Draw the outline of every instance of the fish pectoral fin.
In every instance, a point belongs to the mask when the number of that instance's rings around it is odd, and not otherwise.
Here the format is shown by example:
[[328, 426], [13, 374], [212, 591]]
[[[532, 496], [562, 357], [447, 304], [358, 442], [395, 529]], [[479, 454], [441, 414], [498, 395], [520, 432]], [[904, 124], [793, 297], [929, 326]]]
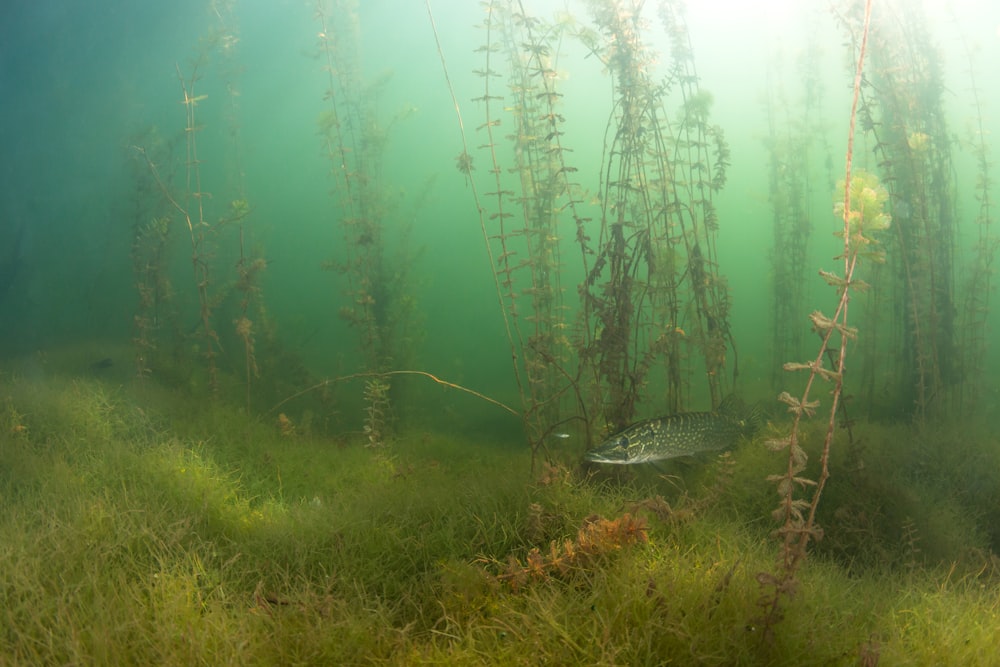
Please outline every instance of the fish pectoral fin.
[[664, 460], [657, 461], [650, 461], [649, 463], [652, 468], [658, 473], [662, 476], [670, 476], [670, 472], [668, 470], [666, 465], [664, 465]]

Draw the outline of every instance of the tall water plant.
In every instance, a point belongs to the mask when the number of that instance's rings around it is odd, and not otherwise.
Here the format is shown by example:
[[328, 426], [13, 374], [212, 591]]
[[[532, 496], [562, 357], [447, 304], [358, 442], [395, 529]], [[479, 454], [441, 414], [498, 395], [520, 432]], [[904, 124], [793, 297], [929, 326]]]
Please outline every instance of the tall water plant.
[[[588, 443], [599, 430], [623, 428], [636, 417], [637, 406], [651, 386], [666, 388], [667, 401], [656, 401], [655, 411], [681, 410], [691, 397], [695, 380], [709, 401], [716, 405], [730, 386], [727, 370], [736, 368], [728, 322], [728, 289], [718, 267], [715, 246], [718, 223], [712, 197], [724, 184], [729, 155], [721, 129], [709, 122], [711, 97], [700, 89], [683, 17], [669, 1], [661, 5], [661, 20], [673, 43], [673, 64], [663, 80], [654, 72], [656, 56], [642, 44], [641, 2], [593, 1], [588, 8], [598, 30], [587, 30], [565, 15], [553, 24], [527, 14], [521, 1], [493, 0], [483, 3], [487, 17], [482, 26], [485, 39], [477, 72], [482, 81], [482, 94], [476, 97], [484, 118], [478, 126], [480, 155], [472, 155], [453, 89], [464, 146], [455, 163], [469, 183], [476, 204], [510, 347], [526, 430], [534, 452], [543, 447], [546, 435], [569, 419], [582, 421]], [[573, 36], [612, 73], [611, 101], [602, 161], [598, 166], [596, 207], [583, 194], [583, 165], [573, 161], [565, 132], [565, 114], [574, 107], [563, 104], [554, 62], [565, 36]], [[582, 270], [576, 318], [568, 317], [563, 286], [567, 253], [562, 248], [560, 227], [572, 225]], [[679, 104], [675, 113], [666, 111], [669, 103]], [[485, 161], [484, 176], [474, 168]], [[438, 44], [447, 80], [447, 66]], [[702, 374], [694, 369], [700, 357]]]
[[[338, 257], [325, 264], [344, 278], [346, 302], [338, 312], [357, 333], [362, 370], [376, 376], [410, 361], [417, 340], [412, 325], [416, 304], [407, 288], [414, 254], [406, 240], [408, 231], [383, 184], [383, 164], [390, 128], [406, 111], [383, 120], [376, 103], [380, 87], [388, 81], [384, 78], [369, 84], [363, 80], [360, 53], [361, 28], [356, 0], [317, 0], [314, 19], [320, 24], [318, 48], [325, 76], [324, 109], [317, 122], [324, 153], [329, 162], [336, 206], [335, 220], [343, 239]], [[388, 419], [388, 407], [383, 403], [389, 389], [377, 392], [381, 403], [376, 413]], [[399, 242], [394, 256], [389, 245], [394, 239]], [[383, 434], [386, 425], [380, 423], [372, 428]], [[389, 382], [388, 376], [379, 380], [379, 386]]]
[[[869, 359], [884, 362], [880, 372], [887, 380], [895, 405], [886, 406], [893, 414], [920, 418], [952, 408], [962, 382], [961, 361], [956, 343], [957, 313], [955, 287], [956, 202], [953, 178], [952, 145], [943, 102], [944, 86], [940, 53], [931, 42], [922, 10], [910, 7], [878, 13], [871, 23], [872, 65], [860, 93], [859, 120], [878, 157], [878, 170], [890, 196], [889, 204], [895, 222], [893, 236], [888, 240], [890, 261], [876, 281], [884, 306], [872, 314], [885, 334], [885, 347]], [[856, 31], [861, 16], [856, 11], [846, 16], [849, 28]], [[871, 393], [866, 399], [870, 405], [878, 405], [874, 383], [865, 383]]]
[[[883, 262], [885, 257], [874, 235], [889, 228], [890, 218], [884, 211], [889, 195], [874, 175], [853, 170], [855, 129], [871, 20], [872, 0], [867, 0], [858, 47], [842, 195], [835, 208], [841, 219], [842, 273], [819, 271], [825, 282], [837, 291], [836, 305], [832, 317], [815, 310], [810, 316], [813, 330], [820, 334], [821, 342], [815, 356], [808, 362], [786, 362], [783, 369], [807, 374], [804, 386], [795, 396], [785, 390], [779, 397], [794, 417], [788, 436], [768, 440], [767, 447], [784, 455], [784, 471], [767, 478], [777, 486], [779, 502], [772, 515], [779, 524], [776, 535], [781, 542], [781, 555], [776, 573], [762, 572], [756, 575], [763, 591], [759, 603], [763, 611], [760, 620], [765, 641], [772, 639], [774, 626], [782, 617], [781, 600], [795, 594], [797, 586], [797, 572], [806, 555], [809, 543], [822, 537], [822, 529], [816, 521], [818, 505], [829, 476], [830, 455], [837, 424], [837, 412], [842, 393], [848, 341], [856, 338], [858, 330], [849, 324], [848, 313], [852, 293], [869, 287], [855, 276], [861, 260]], [[808, 457], [802, 445], [802, 420], [815, 414], [822, 405], [813, 392], [817, 381], [831, 383], [829, 406], [823, 406], [828, 418], [822, 446], [818, 479], [804, 476]], [[829, 350], [835, 350], [833, 368], [826, 366]]]
[[[588, 345], [578, 351], [590, 382], [598, 389], [605, 422], [617, 431], [632, 422], [652, 369], [663, 368], [667, 400], [660, 410], [681, 411], [689, 403], [694, 372], [691, 354], [702, 357], [704, 385], [714, 406], [728, 390], [727, 370], [735, 367], [735, 350], [728, 323], [728, 289], [719, 269], [715, 250], [718, 222], [712, 197], [725, 184], [729, 153], [720, 128], [709, 123], [711, 96], [699, 88], [687, 30], [677, 6], [670, 2], [661, 3], [661, 17], [671, 41], [672, 66], [665, 81], [655, 75], [656, 56], [643, 42], [642, 2], [593, 0], [588, 6], [597, 30], [582, 35], [587, 48], [602, 62], [612, 76], [613, 110], [607, 125], [599, 195], [601, 209], [597, 240], [584, 246], [584, 255], [593, 255], [581, 293], [587, 318]], [[665, 105], [679, 97], [679, 106], [672, 118]]]

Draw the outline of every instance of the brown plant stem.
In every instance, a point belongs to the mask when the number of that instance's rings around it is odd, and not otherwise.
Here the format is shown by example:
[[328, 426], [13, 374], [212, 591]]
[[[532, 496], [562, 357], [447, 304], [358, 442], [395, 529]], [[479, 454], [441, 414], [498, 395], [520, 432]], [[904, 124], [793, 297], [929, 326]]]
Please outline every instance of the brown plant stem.
[[324, 380], [314, 385], [295, 393], [276, 404], [264, 414], [270, 414], [285, 404], [312, 391], [341, 382], [361, 378], [378, 378], [391, 375], [416, 375], [425, 377], [441, 385], [467, 393], [499, 407], [516, 416], [521, 417], [522, 415], [512, 408], [497, 400], [469, 388], [447, 381], [443, 380], [428, 372], [416, 370], [392, 370], [381, 372], [361, 372]]
[[[485, 211], [475, 181], [471, 173], [471, 161], [468, 142], [460, 107], [448, 71], [447, 65], [430, 2], [425, 0], [425, 5], [448, 90], [455, 109], [463, 150], [460, 156], [469, 160], [468, 165], [467, 179], [474, 201], [494, 281], [496, 296], [499, 303], [506, 336], [509, 344], [515, 379], [519, 394], [524, 402], [526, 393], [518, 358], [518, 342], [522, 339], [505, 305], [504, 291], [500, 276], [501, 271], [506, 272], [506, 280], [510, 280], [510, 266], [498, 271], [497, 259], [490, 244], [491, 236], [487, 228]], [[492, 129], [495, 123], [489, 118], [489, 51], [487, 48], [486, 81], [486, 91], [483, 97], [487, 110], [487, 121], [484, 126], [489, 134], [489, 144], [493, 158], [493, 171], [497, 179], [497, 190], [498, 206], [502, 206], [502, 188], [499, 182], [500, 168], [496, 161]], [[530, 434], [529, 424], [526, 415], [517, 412], [507, 406], [475, 392], [442, 381], [443, 384], [467, 391], [498, 405], [521, 418], [524, 423], [525, 432]], [[531, 442], [533, 470], [538, 446], [536, 442]], [[503, 248], [502, 257], [506, 260], [511, 255]], [[504, 214], [502, 208], [497, 217], [502, 222]], [[502, 228], [499, 237], [502, 244], [504, 237]], [[439, 382], [437, 378], [424, 374]]]
[[[850, 228], [851, 200], [851, 181], [857, 110], [860, 95], [864, 63], [869, 33], [873, 0], [866, 0], [864, 24], [854, 80], [853, 95], [845, 164], [844, 223], [844, 284], [833, 320], [841, 323], [846, 330], [848, 322], [848, 308], [850, 297], [850, 288], [859, 255], [851, 252], [851, 232]], [[819, 500], [829, 475], [829, 453], [835, 429], [837, 409], [843, 386], [843, 373], [845, 365], [847, 348], [846, 341], [842, 340], [839, 350], [836, 378], [831, 400], [830, 414], [821, 457], [821, 473], [811, 502], [807, 526], [813, 526]], [[815, 362], [820, 365], [835, 328], [830, 328], [825, 334], [820, 357]], [[809, 540], [809, 532], [804, 534], [800, 550], [803, 556]], [[816, 376], [815, 371], [810, 378], [810, 383]]]
[[[780, 603], [782, 596], [792, 596], [796, 588], [796, 571], [806, 556], [809, 542], [822, 536], [822, 529], [816, 525], [817, 508], [829, 474], [829, 456], [836, 425], [837, 410], [842, 389], [848, 336], [852, 334], [847, 319], [853, 275], [860, 255], [860, 248], [851, 247], [851, 182], [856, 118], [871, 17], [872, 0], [866, 0], [864, 24], [856, 67], [845, 166], [845, 189], [843, 207], [843, 277], [824, 275], [827, 281], [838, 286], [839, 297], [834, 316], [828, 319], [818, 312], [812, 315], [814, 326], [821, 329], [822, 342], [814, 359], [808, 364], [785, 364], [787, 370], [808, 369], [806, 384], [798, 399], [783, 393], [780, 399], [789, 405], [794, 416], [790, 434], [787, 439], [776, 441], [779, 448], [788, 448], [787, 464], [784, 473], [768, 478], [778, 483], [781, 500], [774, 516], [783, 523], [776, 533], [782, 538], [781, 570], [776, 574], [758, 573], [758, 582], [770, 589], [762, 598], [760, 604], [764, 611], [762, 640], [773, 640], [773, 627], [782, 617]], [[809, 401], [810, 393], [818, 376], [832, 381], [831, 403], [820, 461], [821, 471], [817, 481], [800, 476], [805, 467], [805, 454], [799, 444], [801, 422], [804, 416], [811, 415], [819, 401]], [[834, 331], [840, 333], [841, 341], [834, 371], [822, 368]], [[795, 498], [795, 488], [814, 486], [811, 498], [807, 501]]]

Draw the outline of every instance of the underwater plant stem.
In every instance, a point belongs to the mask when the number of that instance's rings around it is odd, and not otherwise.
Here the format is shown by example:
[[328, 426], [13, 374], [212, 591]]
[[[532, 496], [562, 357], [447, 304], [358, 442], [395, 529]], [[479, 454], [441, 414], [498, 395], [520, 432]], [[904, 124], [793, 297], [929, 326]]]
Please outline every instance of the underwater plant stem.
[[298, 392], [284, 399], [268, 410], [266, 414], [270, 414], [285, 404], [312, 391], [340, 382], [361, 378], [376, 378], [393, 375], [416, 375], [426, 377], [441, 385], [467, 393], [497, 406], [518, 417], [523, 416], [512, 408], [497, 400], [471, 389], [439, 378], [428, 372], [416, 370], [392, 370], [383, 372], [361, 372], [325, 380]]
[[433, 33], [438, 54], [442, 64], [443, 73], [454, 107], [456, 114], [463, 145], [463, 149], [467, 150], [468, 146], [466, 139], [464, 123], [460, 107], [450, 77], [432, 10], [429, 0], [425, 0], [425, 4], [427, 11], [431, 28]]
[[[162, 179], [158, 170], [142, 146], [132, 146], [143, 158], [161, 192], [170, 205], [177, 210], [184, 219], [189, 231], [192, 250], [192, 261], [199, 298], [201, 322], [207, 350], [205, 355], [209, 365], [209, 380], [214, 393], [218, 388], [215, 361], [215, 351], [213, 343], [217, 343], [217, 336], [211, 325], [211, 306], [208, 294], [208, 268], [200, 250], [203, 235], [194, 231], [195, 224], [190, 211], [173, 196]], [[181, 79], [186, 104], [189, 108], [188, 125], [189, 141], [193, 142], [193, 113], [190, 109], [198, 99], [189, 95], [187, 84]], [[196, 193], [199, 204], [199, 216], [197, 224], [199, 228], [208, 225], [204, 220], [201, 201], [203, 192]], [[193, 168], [189, 160], [188, 169]], [[200, 191], [200, 176], [198, 180]]]
[[989, 133], [984, 126], [984, 104], [981, 87], [977, 79], [974, 57], [975, 47], [970, 48], [968, 39], [960, 25], [953, 6], [949, 6], [967, 62], [970, 91], [973, 99], [974, 121], [970, 150], [975, 159], [977, 174], [976, 186], [979, 209], [976, 219], [977, 235], [973, 251], [975, 257], [971, 274], [967, 280], [966, 295], [964, 299], [960, 349], [964, 355], [963, 372], [965, 379], [958, 386], [958, 405], [970, 415], [982, 407], [981, 399], [984, 393], [985, 369], [980, 360], [987, 355], [989, 335], [989, 304], [992, 291], [992, 267], [1000, 240], [991, 234], [992, 218], [992, 187], [990, 150], [986, 139]]
[[845, 276], [851, 268], [849, 256], [850, 244], [849, 224], [850, 202], [851, 198], [850, 191], [853, 157], [853, 149], [856, 130], [857, 110], [861, 92], [861, 86], [863, 75], [863, 65], [866, 52], [869, 33], [873, 0], [866, 0], [865, 14], [861, 41], [853, 86], [853, 95], [845, 164], [844, 224], [844, 250]]
[[[857, 249], [852, 252], [850, 223], [851, 215], [851, 183], [854, 143], [856, 127], [857, 111], [860, 95], [864, 64], [870, 27], [873, 0], [866, 0], [864, 22], [855, 75], [845, 166], [844, 221], [844, 285], [833, 321], [842, 323], [846, 330], [848, 322], [848, 308], [850, 297], [850, 286], [859, 256]], [[821, 471], [810, 507], [807, 525], [813, 526], [819, 499], [829, 476], [829, 454], [835, 429], [836, 414], [843, 387], [843, 370], [845, 366], [847, 345], [846, 340], [842, 340], [839, 351], [836, 381], [831, 397], [830, 417], [827, 428], [821, 460]], [[805, 532], [801, 547], [803, 551], [808, 543], [810, 533]], [[832, 327], [827, 333], [823, 348], [824, 353], [833, 331]]]
[[[526, 403], [526, 395], [518, 360], [518, 347], [516, 340], [520, 341], [520, 333], [515, 340], [516, 324], [512, 324], [511, 319], [516, 315], [510, 315], [504, 301], [504, 293], [497, 261], [490, 243], [491, 236], [487, 228], [485, 210], [481, 202], [478, 190], [470, 168], [467, 177], [479, 220], [480, 227], [494, 280], [494, 285], [510, 350], [516, 384], [523, 403]], [[431, 6], [430, 0], [425, 0], [425, 5], [445, 79], [456, 113], [463, 151], [461, 155], [467, 158], [470, 154], [466, 132], [459, 104], [450, 77], [445, 57]], [[489, 117], [489, 75], [486, 79], [487, 89], [483, 97], [487, 112], [487, 121], [485, 126], [490, 135], [489, 144], [493, 160], [493, 172], [498, 180], [497, 187], [498, 206], [500, 205], [503, 189], [499, 183], [500, 168], [497, 164], [492, 133], [493, 124]], [[527, 413], [521, 414], [506, 406], [484, 396], [479, 396], [502, 407], [512, 413], [522, 418], [526, 432], [530, 433]], [[532, 465], [533, 469], [537, 445], [532, 441]], [[505, 238], [502, 228], [498, 236], [502, 244]], [[487, 73], [489, 70], [489, 50], [487, 49]], [[502, 223], [504, 214], [502, 210], [498, 218]], [[503, 255], [505, 260], [510, 254], [504, 249]], [[506, 273], [509, 282], [510, 274], [508, 266]]]
[[[516, 364], [517, 355], [513, 345], [513, 338], [506, 310], [504, 306], [499, 276], [496, 270], [496, 263], [492, 249], [489, 243], [489, 233], [486, 227], [484, 209], [481, 203], [475, 181], [469, 173], [468, 180], [478, 214], [482, 234], [486, 242], [486, 250], [488, 254], [505, 327], [512, 349], [512, 354]], [[446, 61], [429, 0], [424, 0], [447, 87], [455, 109], [463, 150], [463, 155], [469, 155], [467, 138], [461, 110], [449, 74]], [[518, 383], [520, 387], [520, 380], [518, 375]]]
[[197, 216], [195, 220], [186, 209], [182, 209], [189, 229], [192, 252], [192, 264], [199, 300], [203, 339], [205, 346], [204, 356], [208, 364], [209, 384], [214, 394], [218, 392], [218, 375], [215, 361], [216, 349], [219, 345], [218, 336], [211, 324], [212, 306], [208, 291], [210, 282], [209, 275], [208, 253], [202, 251], [206, 239], [205, 230], [210, 227], [205, 217], [204, 200], [212, 195], [203, 191], [196, 137], [199, 129], [196, 123], [195, 106], [208, 95], [195, 95], [195, 84], [199, 79], [198, 68], [208, 54], [202, 54], [192, 69], [190, 79], [185, 79], [179, 64], [174, 64], [182, 90], [186, 116], [186, 185], [188, 199], [194, 198], [197, 205]]
[[[354, 152], [352, 148], [347, 147], [339, 130], [344, 122], [339, 113], [334, 93], [337, 89], [336, 74], [339, 70], [336, 66], [333, 53], [329, 45], [330, 29], [322, 1], [317, 1], [316, 15], [321, 25], [321, 39], [325, 60], [325, 70], [328, 76], [330, 107], [334, 127], [338, 130], [336, 142], [329, 142], [327, 147], [329, 155], [338, 158], [341, 169], [333, 169], [334, 173], [339, 173], [343, 178], [343, 185], [346, 195], [345, 200], [350, 208], [355, 202], [351, 172], [347, 167], [351, 163], [347, 154]], [[334, 160], [334, 166], [338, 163]]]
[[[822, 537], [822, 529], [816, 525], [817, 508], [829, 474], [829, 457], [836, 426], [836, 416], [843, 385], [843, 376], [849, 332], [847, 315], [853, 276], [863, 245], [863, 238], [854, 248], [851, 241], [851, 196], [850, 191], [856, 118], [873, 0], [867, 0], [863, 32], [858, 54], [845, 163], [845, 191], [843, 207], [844, 269], [842, 279], [838, 280], [839, 299], [833, 316], [824, 328], [820, 348], [809, 368], [809, 376], [798, 400], [785, 394], [782, 400], [792, 406], [794, 416], [790, 434], [786, 442], [788, 457], [784, 474], [769, 478], [779, 482], [781, 498], [776, 516], [783, 522], [778, 532], [782, 540], [781, 571], [776, 576], [765, 573], [758, 575], [758, 581], [772, 588], [763, 598], [765, 632], [761, 635], [766, 641], [773, 638], [773, 627], [782, 617], [780, 606], [781, 597], [794, 595], [797, 569], [806, 556], [809, 541]], [[829, 415], [820, 461], [821, 471], [815, 482], [798, 475], [805, 469], [805, 455], [799, 444], [801, 422], [819, 403], [808, 401], [816, 379], [820, 375], [833, 382]], [[840, 333], [841, 339], [836, 362], [837, 366], [832, 375], [820, 372], [831, 338], [836, 330]], [[795, 486], [813, 486], [813, 491], [808, 501], [796, 499], [794, 493]]]
[[[850, 223], [851, 215], [851, 184], [854, 142], [856, 129], [857, 108], [860, 96], [864, 64], [870, 27], [873, 0], [866, 0], [864, 21], [853, 87], [853, 95], [845, 164], [844, 223], [844, 285], [833, 321], [842, 323], [846, 330], [848, 319], [848, 309], [850, 298], [850, 286], [859, 256], [857, 249], [852, 252]], [[809, 510], [807, 526], [812, 527], [815, 523], [815, 517], [819, 500], [829, 475], [829, 455], [835, 429], [836, 413], [843, 386], [843, 370], [845, 366], [847, 345], [845, 339], [839, 347], [837, 374], [834, 388], [831, 394], [830, 418], [827, 427], [821, 458], [821, 471]], [[808, 531], [803, 534], [799, 548], [800, 558], [804, 553], [811, 535]], [[825, 336], [823, 348], [824, 352], [835, 329], [831, 328]]]
[[[850, 190], [857, 111], [861, 88], [864, 61], [867, 47], [873, 0], [866, 0], [865, 16], [854, 81], [853, 94], [845, 163], [844, 226], [844, 284], [832, 321], [841, 323], [845, 330], [848, 323], [848, 307], [850, 299], [850, 286], [859, 256], [858, 250], [852, 251], [850, 223], [851, 215], [851, 197]], [[799, 535], [791, 555], [793, 572], [797, 561], [804, 558], [809, 541], [814, 536], [815, 518], [819, 501], [829, 476], [829, 456], [836, 425], [836, 414], [843, 386], [843, 370], [845, 366], [847, 345], [844, 339], [838, 350], [836, 378], [831, 396], [830, 418], [828, 422], [820, 461], [821, 469], [809, 507], [805, 528]], [[825, 333], [816, 365], [821, 365], [835, 328], [831, 327]], [[804, 404], [817, 374], [812, 372], [803, 393]], [[787, 540], [795, 534], [790, 532], [785, 535]], [[803, 417], [801, 413], [796, 416], [796, 423]]]

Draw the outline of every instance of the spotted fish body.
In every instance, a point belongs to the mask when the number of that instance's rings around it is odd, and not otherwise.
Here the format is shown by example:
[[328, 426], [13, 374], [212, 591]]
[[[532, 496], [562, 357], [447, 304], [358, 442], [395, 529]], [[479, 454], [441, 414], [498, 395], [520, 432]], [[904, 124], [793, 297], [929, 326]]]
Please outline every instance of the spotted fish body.
[[724, 401], [718, 412], [689, 412], [651, 419], [633, 424], [610, 438], [586, 454], [586, 460], [597, 463], [628, 465], [653, 462], [694, 455], [703, 452], [724, 450], [735, 445], [740, 437], [752, 435], [757, 426], [758, 418], [755, 410], [747, 410], [734, 401]]

